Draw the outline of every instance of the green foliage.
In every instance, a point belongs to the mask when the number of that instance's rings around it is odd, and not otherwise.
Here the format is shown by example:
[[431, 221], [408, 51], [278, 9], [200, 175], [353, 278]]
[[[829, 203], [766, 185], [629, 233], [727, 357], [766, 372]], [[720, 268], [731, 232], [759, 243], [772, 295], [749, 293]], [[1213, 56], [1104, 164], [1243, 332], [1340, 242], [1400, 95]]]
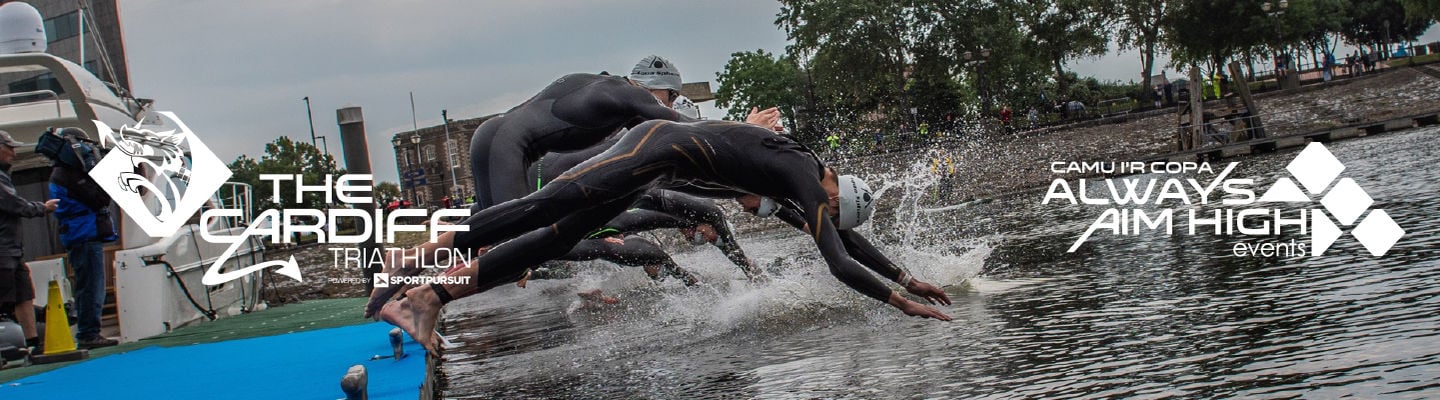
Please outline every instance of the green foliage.
[[[1171, 9], [1170, 2], [1163, 0], [1124, 0], [1119, 2], [1116, 20], [1118, 27], [1116, 39], [1122, 49], [1134, 49], [1139, 51], [1141, 56], [1139, 61], [1142, 66], [1140, 87], [1145, 88], [1154, 86], [1151, 77], [1153, 73], [1157, 52], [1165, 49], [1163, 23]], [[1145, 89], [1138, 99], [1149, 99], [1152, 95], [1151, 91]]]
[[394, 182], [385, 181], [377, 183], [374, 187], [373, 195], [375, 199], [383, 205], [391, 200], [400, 199], [401, 192], [398, 184]]
[[1341, 33], [1350, 43], [1359, 45], [1377, 43], [1415, 40], [1434, 22], [1433, 18], [1423, 18], [1417, 19], [1407, 18], [1407, 7], [1398, 0], [1376, 0], [1374, 1], [1354, 1], [1348, 11], [1352, 19], [1341, 28]]
[[1113, 17], [1109, 12], [1109, 3], [1095, 0], [1013, 0], [1008, 7], [1015, 19], [1021, 23], [1023, 30], [1030, 39], [1026, 44], [1029, 51], [1050, 62], [1054, 69], [1054, 76], [1063, 93], [1064, 89], [1064, 63], [1075, 59], [1103, 55], [1106, 51], [1109, 40], [1107, 26]]
[[[735, 53], [720, 77], [719, 104], [737, 119], [752, 106], [780, 105], [802, 136], [819, 143], [821, 131], [895, 131], [922, 121], [936, 125], [951, 116], [972, 120], [995, 112], [1001, 107], [1050, 109], [1061, 100], [1078, 100], [1092, 107], [1104, 100], [1127, 98], [1146, 101], [1153, 93], [1149, 79], [1158, 54], [1169, 53], [1173, 67], [1200, 66], [1207, 77], [1233, 60], [1262, 61], [1277, 53], [1320, 56], [1343, 39], [1367, 47], [1387, 40], [1382, 25], [1390, 21], [1389, 38], [1398, 41], [1419, 35], [1434, 19], [1440, 0], [1289, 0], [1287, 8], [1262, 9], [1265, 0], [1003, 0], [972, 2], [929, 0], [781, 0], [775, 24], [792, 40], [783, 57], [759, 51]], [[1139, 51], [1142, 70], [1139, 83], [1100, 82], [1065, 71], [1065, 63], [1105, 54], [1112, 40], [1122, 49]]]
[[1440, 0], [1403, 0], [1403, 4], [1405, 9], [1407, 18], [1411, 20], [1427, 20], [1432, 21], [1440, 19]]
[[779, 107], [786, 118], [793, 120], [800, 95], [796, 89], [800, 87], [799, 81], [801, 76], [793, 60], [783, 57], [776, 57], [762, 50], [751, 52], [737, 52], [732, 54], [723, 71], [716, 74], [720, 88], [716, 93], [716, 106], [727, 109], [727, 118], [734, 120], [743, 120], [753, 107]]
[[291, 180], [282, 181], [280, 185], [282, 203], [278, 204], [273, 201], [275, 190], [274, 180], [260, 180], [262, 174], [278, 174], [290, 176], [303, 174], [306, 185], [322, 185], [326, 175], [342, 175], [344, 171], [338, 168], [334, 158], [328, 154], [324, 154], [314, 146], [308, 143], [295, 141], [283, 136], [265, 145], [265, 155], [258, 161], [246, 155], [241, 155], [228, 166], [234, 172], [230, 181], [247, 183], [252, 186], [256, 210], [290, 208], [329, 209], [333, 205], [326, 202], [324, 193], [307, 192], [303, 199], [295, 198], [295, 183]]

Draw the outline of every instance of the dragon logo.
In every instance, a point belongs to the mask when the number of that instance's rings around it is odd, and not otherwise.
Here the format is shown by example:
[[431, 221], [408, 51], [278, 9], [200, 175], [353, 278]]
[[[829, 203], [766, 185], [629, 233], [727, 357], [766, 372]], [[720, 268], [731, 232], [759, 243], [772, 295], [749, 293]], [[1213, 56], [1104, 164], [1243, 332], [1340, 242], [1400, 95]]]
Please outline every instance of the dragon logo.
[[91, 176], [139, 226], [149, 236], [158, 238], [172, 236], [187, 222], [232, 175], [228, 167], [195, 136], [188, 126], [171, 112], [158, 112], [161, 116], [173, 122], [177, 129], [159, 132], [128, 126], [113, 129], [103, 122], [95, 121], [101, 145], [114, 147], [90, 172]]

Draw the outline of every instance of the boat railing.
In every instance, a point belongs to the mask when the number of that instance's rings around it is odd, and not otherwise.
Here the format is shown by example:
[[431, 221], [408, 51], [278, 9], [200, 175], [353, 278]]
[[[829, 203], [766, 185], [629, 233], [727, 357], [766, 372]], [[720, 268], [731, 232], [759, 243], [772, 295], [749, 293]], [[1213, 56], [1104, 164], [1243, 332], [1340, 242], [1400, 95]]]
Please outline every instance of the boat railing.
[[252, 196], [253, 191], [250, 184], [238, 182], [226, 182], [214, 196], [215, 206], [220, 209], [240, 209], [243, 215], [237, 217], [224, 217], [226, 228], [243, 226], [252, 220], [253, 201]]
[[[34, 91], [30, 91], [4, 94], [0, 94], [0, 100], [20, 98], [25, 98], [31, 96], [41, 96], [48, 95], [55, 106], [57, 118], [63, 117], [61, 105], [61, 100], [58, 93], [51, 90], [36, 90]], [[17, 102], [20, 103], [28, 103], [40, 101], [41, 97], [36, 97], [35, 99]]]

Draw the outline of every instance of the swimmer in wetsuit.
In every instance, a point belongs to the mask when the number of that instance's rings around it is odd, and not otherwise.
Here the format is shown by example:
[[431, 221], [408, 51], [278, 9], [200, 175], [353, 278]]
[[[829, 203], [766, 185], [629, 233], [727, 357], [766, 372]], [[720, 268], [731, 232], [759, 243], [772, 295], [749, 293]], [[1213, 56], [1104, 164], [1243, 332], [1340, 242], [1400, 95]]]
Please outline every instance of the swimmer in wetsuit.
[[[837, 175], [807, 148], [789, 138], [756, 126], [723, 121], [684, 123], [648, 120], [624, 134], [615, 146], [573, 168], [534, 194], [486, 209], [463, 222], [471, 226], [468, 232], [446, 232], [435, 242], [421, 245], [418, 251], [432, 251], [440, 248], [475, 249], [504, 242], [471, 261], [472, 282], [467, 284], [419, 286], [405, 293], [411, 326], [402, 326], [420, 343], [434, 350], [433, 331], [441, 307], [455, 298], [472, 295], [520, 278], [525, 269], [563, 253], [584, 237], [626, 209], [650, 188], [670, 188], [706, 197], [733, 198], [751, 194], [771, 198], [803, 216], [805, 232], [813, 238], [831, 273], [854, 290], [895, 307], [908, 315], [949, 320], [949, 316], [929, 306], [912, 301], [891, 289], [864, 269], [868, 267], [852, 258], [839, 231], [851, 229], [866, 221], [872, 199], [857, 178]], [[906, 290], [933, 303], [949, 304], [949, 298], [940, 288], [901, 273], [898, 277]]]
[[[485, 121], [472, 136], [470, 151], [476, 198], [473, 210], [477, 211], [528, 194], [523, 170], [548, 152], [576, 151], [593, 146], [620, 129], [647, 120], [694, 121], [669, 107], [679, 94], [682, 85], [679, 71], [666, 59], [652, 55], [638, 62], [629, 77], [588, 74], [572, 74], [559, 78], [533, 97], [503, 114]], [[778, 110], [773, 108], [753, 114], [746, 121], [773, 125], [778, 121]]]
[[[616, 242], [599, 239], [614, 234], [621, 235], [664, 228], [677, 228], [691, 244], [712, 243], [751, 280], [759, 279], [764, 273], [742, 250], [733, 236], [733, 230], [719, 207], [713, 200], [696, 197], [670, 190], [655, 189], [647, 192], [638, 199], [627, 212], [622, 213], [577, 245], [570, 253], [557, 259], [574, 261], [577, 253], [584, 253], [588, 260], [598, 258], [624, 265], [659, 265], [673, 274], [690, 275], [677, 266], [669, 256], [657, 246], [637, 246], [628, 250]], [[532, 189], [542, 187], [576, 165], [607, 150], [618, 141], [618, 136], [581, 151], [548, 154], [527, 170], [527, 182], [534, 182]], [[647, 260], [648, 264], [633, 264], [636, 259]], [[655, 278], [652, 268], [646, 270]]]
[[[476, 212], [527, 194], [525, 171], [529, 165], [547, 152], [580, 150], [593, 146], [621, 128], [652, 119], [679, 121], [692, 121], [669, 107], [683, 85], [677, 68], [667, 60], [653, 55], [640, 60], [627, 77], [590, 74], [572, 74], [559, 78], [533, 97], [502, 115], [486, 120], [474, 133], [471, 143], [471, 167], [476, 194], [472, 211]], [[364, 315], [370, 317], [402, 287], [392, 286], [373, 290]], [[778, 109], [771, 108], [763, 111], [753, 110], [747, 121], [766, 127], [777, 126], [779, 118]], [[391, 275], [415, 275], [423, 271], [417, 267], [385, 270]]]

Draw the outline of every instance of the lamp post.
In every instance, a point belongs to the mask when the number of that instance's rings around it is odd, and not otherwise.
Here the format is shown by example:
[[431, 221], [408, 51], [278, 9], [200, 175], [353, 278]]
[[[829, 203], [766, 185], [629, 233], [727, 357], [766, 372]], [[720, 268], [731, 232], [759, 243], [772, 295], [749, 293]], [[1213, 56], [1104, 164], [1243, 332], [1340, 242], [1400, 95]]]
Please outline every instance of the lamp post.
[[[1288, 0], [1280, 0], [1277, 5], [1267, 1], [1261, 4], [1261, 8], [1271, 20], [1275, 20], [1275, 28], [1277, 39], [1276, 47], [1277, 55], [1285, 64], [1288, 69], [1293, 69], [1290, 65], [1289, 57], [1283, 52], [1283, 37], [1277, 17], [1284, 15], [1288, 5]], [[1278, 75], [1279, 71], [1277, 71], [1277, 86], [1291, 86], [1292, 75], [1298, 77], [1297, 74], [1289, 73], [1282, 77]], [[1295, 82], [1298, 83], [1298, 78]], [[1284, 80], [1282, 85], [1282, 79]]]
[[409, 180], [406, 175], [407, 169], [401, 167], [408, 167], [408, 165], [402, 165], [400, 161], [403, 159], [409, 159], [402, 147], [404, 141], [399, 137], [397, 136], [392, 139], [392, 145], [396, 151], [397, 159], [397, 169], [400, 173], [401, 195], [404, 196], [404, 189], [408, 187]]
[[301, 99], [305, 102], [307, 111], [307, 119], [309, 122], [310, 133], [312, 138], [312, 146], [316, 146], [316, 136], [313, 123], [313, 116], [311, 110], [310, 101], [307, 95]]
[[456, 168], [458, 167], [455, 162], [455, 151], [448, 124], [448, 110], [442, 109], [442, 122], [446, 137], [446, 147], [448, 168], [452, 183], [450, 193], [452, 200], [452, 205], [456, 203], [460, 198], [460, 190], [456, 176]]
[[324, 154], [328, 155], [330, 154], [328, 150], [328, 142], [325, 135], [320, 135], [320, 136], [316, 136], [316, 139], [318, 139], [322, 145]]
[[[423, 157], [419, 145], [422, 139], [421, 135], [417, 132], [410, 136], [410, 141], [414, 146], [416, 154], [416, 158], [417, 164], [423, 165]], [[418, 205], [422, 195], [420, 194], [418, 186], [419, 185], [411, 186], [415, 203]], [[421, 173], [420, 176], [424, 176], [427, 174]], [[428, 184], [428, 178], [427, 180], [427, 186]], [[421, 170], [423, 171], [423, 166]]]

